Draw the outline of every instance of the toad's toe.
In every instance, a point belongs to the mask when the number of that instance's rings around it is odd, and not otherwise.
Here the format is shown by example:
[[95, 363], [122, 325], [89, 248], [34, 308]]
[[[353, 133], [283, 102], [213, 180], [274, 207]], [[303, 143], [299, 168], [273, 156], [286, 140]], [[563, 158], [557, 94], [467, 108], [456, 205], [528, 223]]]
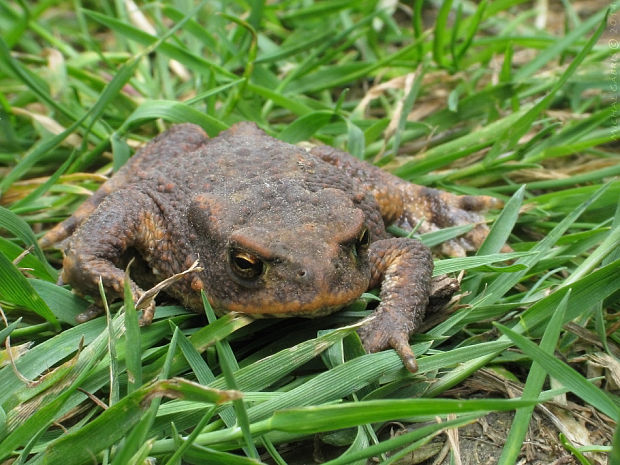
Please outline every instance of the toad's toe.
[[399, 330], [394, 330], [394, 328], [386, 328], [382, 327], [381, 323], [376, 324], [374, 320], [358, 331], [362, 340], [365, 350], [370, 353], [378, 352], [390, 348], [394, 349], [401, 359], [405, 367], [412, 373], [417, 372], [418, 367], [415, 355], [409, 344], [409, 337], [407, 329]]
[[75, 316], [75, 321], [79, 324], [84, 323], [93, 319], [103, 314], [104, 310], [101, 303], [93, 303], [84, 311]]

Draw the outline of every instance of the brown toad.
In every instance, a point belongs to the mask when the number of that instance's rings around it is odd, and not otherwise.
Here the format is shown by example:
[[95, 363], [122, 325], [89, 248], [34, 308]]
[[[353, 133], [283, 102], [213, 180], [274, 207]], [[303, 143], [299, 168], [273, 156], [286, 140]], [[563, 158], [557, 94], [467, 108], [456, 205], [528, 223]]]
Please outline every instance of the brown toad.
[[[407, 340], [421, 322], [429, 301], [433, 263], [430, 251], [416, 239], [390, 237], [385, 226], [397, 222], [414, 225], [424, 218], [420, 232], [457, 224], [474, 223], [478, 225], [467, 235], [442, 245], [444, 254], [460, 255], [481, 245], [487, 230], [480, 212], [499, 204], [491, 197], [457, 196], [406, 182], [338, 150], [323, 145], [307, 151], [268, 136], [252, 123], [240, 123], [210, 140], [197, 125], [179, 124], [151, 141], [71, 216], [43, 237], [41, 245], [50, 245], [66, 238], [62, 279], [80, 293], [96, 295], [99, 276], [111, 298], [122, 296], [124, 269], [129, 255], [137, 255], [146, 272], [134, 274], [142, 285], [154, 283], [184, 270], [198, 259], [204, 271], [188, 274], [165, 290], [189, 308], [201, 312], [203, 308], [199, 292], [202, 288], [218, 313], [233, 311], [259, 316], [318, 316], [333, 312], [352, 302], [368, 289], [381, 285], [381, 302], [373, 318], [359, 331], [367, 351], [376, 351], [393, 347], [409, 370], [416, 371], [416, 360]], [[142, 321], [147, 324], [153, 319], [153, 303], [143, 313]], [[144, 292], [134, 281], [131, 286], [136, 300]]]

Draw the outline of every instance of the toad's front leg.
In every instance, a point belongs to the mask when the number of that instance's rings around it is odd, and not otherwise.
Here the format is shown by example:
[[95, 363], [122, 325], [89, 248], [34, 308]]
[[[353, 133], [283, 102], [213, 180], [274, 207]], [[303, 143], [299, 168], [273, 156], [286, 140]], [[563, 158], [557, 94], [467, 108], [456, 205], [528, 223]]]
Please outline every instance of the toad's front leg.
[[420, 325], [424, 317], [430, 297], [433, 262], [430, 250], [419, 241], [411, 238], [393, 238], [374, 242], [369, 251], [372, 273], [371, 286], [381, 284], [381, 302], [376, 311], [373, 319], [359, 330], [365, 349], [369, 352], [375, 352], [391, 347], [397, 352], [406, 368], [411, 372], [418, 371], [415, 356], [409, 344], [409, 337]]
[[[161, 213], [151, 196], [135, 188], [118, 191], [109, 195], [68, 241], [63, 262], [62, 281], [71, 285], [78, 293], [88, 295], [98, 295], [98, 284], [100, 279], [109, 298], [114, 300], [123, 296], [125, 273], [124, 269], [129, 255], [134, 251], [142, 256], [146, 262], [153, 260], [152, 254], [156, 254], [162, 262], [170, 261], [168, 257], [160, 256], [168, 249]], [[153, 318], [155, 305], [152, 301], [143, 311], [141, 324], [149, 324]], [[97, 302], [95, 305], [82, 315], [78, 316], [79, 322], [93, 317], [100, 313]], [[132, 280], [130, 286], [135, 302], [143, 295], [144, 291]]]

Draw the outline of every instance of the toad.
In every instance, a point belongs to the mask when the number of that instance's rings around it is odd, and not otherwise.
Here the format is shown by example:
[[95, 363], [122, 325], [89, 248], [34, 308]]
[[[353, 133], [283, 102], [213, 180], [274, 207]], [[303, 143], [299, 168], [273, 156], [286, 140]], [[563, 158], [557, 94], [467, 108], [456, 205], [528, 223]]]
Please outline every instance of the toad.
[[[339, 150], [321, 145], [308, 151], [270, 137], [252, 123], [240, 123], [216, 137], [209, 139], [200, 127], [190, 124], [176, 125], [150, 142], [67, 219], [48, 232], [40, 241], [43, 247], [65, 240], [62, 282], [69, 283], [78, 294], [97, 295], [99, 278], [110, 298], [122, 298], [124, 269], [130, 256], [138, 257], [139, 264], [132, 274], [131, 289], [136, 300], [144, 293], [143, 288], [189, 268], [197, 259], [203, 270], [185, 275], [164, 291], [190, 309], [204, 311], [200, 291], [204, 290], [216, 313], [239, 312], [258, 317], [313, 317], [329, 314], [351, 303], [367, 290], [380, 286], [380, 302], [372, 318], [358, 331], [367, 352], [394, 348], [410, 372], [418, 368], [408, 339], [422, 321], [432, 293], [433, 258], [429, 249], [415, 238], [392, 237], [385, 227], [394, 223], [412, 225], [420, 224], [420, 233], [469, 222], [476, 225], [468, 234], [442, 244], [441, 252], [456, 257], [478, 248], [488, 233], [482, 214], [489, 208], [500, 206], [496, 199], [484, 196], [459, 196], [407, 182]], [[150, 324], [156, 307], [152, 301], [143, 311], [141, 323]]]

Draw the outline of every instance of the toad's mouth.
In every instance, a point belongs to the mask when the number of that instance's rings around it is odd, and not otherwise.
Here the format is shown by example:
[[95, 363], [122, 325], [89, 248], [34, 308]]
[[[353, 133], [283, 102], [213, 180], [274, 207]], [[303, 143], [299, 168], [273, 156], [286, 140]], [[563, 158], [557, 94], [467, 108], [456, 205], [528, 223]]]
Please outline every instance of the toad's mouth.
[[259, 302], [254, 300], [246, 302], [241, 301], [237, 302], [224, 302], [214, 299], [210, 302], [217, 314], [222, 314], [232, 312], [236, 312], [250, 315], [255, 318], [273, 318], [302, 317], [311, 318], [324, 316], [333, 313], [350, 304], [362, 295], [366, 288], [362, 289], [353, 289], [337, 292], [329, 292], [318, 294], [312, 299], [308, 301], [293, 300], [283, 301], [277, 301], [273, 299], [265, 299]]

